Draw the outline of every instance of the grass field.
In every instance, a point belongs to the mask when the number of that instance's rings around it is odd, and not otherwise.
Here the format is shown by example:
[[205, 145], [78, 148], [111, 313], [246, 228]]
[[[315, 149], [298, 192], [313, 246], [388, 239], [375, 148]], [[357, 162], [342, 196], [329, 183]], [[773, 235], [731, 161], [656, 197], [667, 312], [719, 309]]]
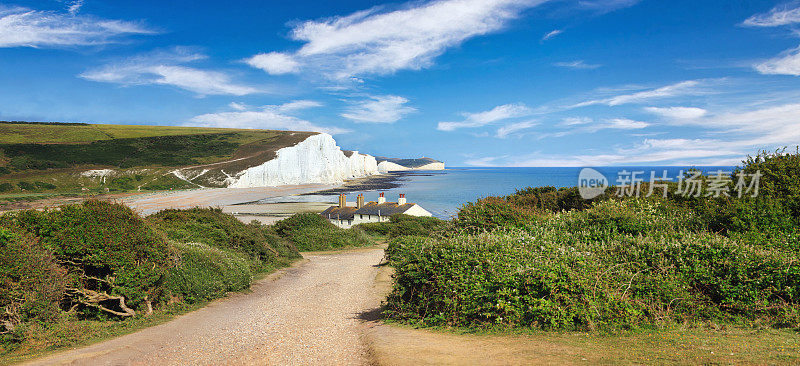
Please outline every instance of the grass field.
[[[195, 188], [208, 183], [202, 182], [189, 183], [170, 173], [176, 168], [232, 161], [216, 168], [228, 172], [236, 172], [262, 163], [274, 157], [276, 150], [302, 141], [309, 134], [286, 131], [159, 126], [11, 122], [0, 122], [0, 200], [18, 200], [21, 194], [28, 199], [39, 193], [58, 194], [74, 194]], [[81, 173], [95, 169], [113, 169], [109, 175], [87, 177]], [[220, 176], [224, 173], [214, 171], [201, 178]]]
[[98, 124], [76, 125], [58, 124], [0, 123], [0, 144], [35, 143], [86, 143], [94, 141], [127, 138], [185, 135], [230, 132], [242, 132], [246, 135], [257, 135], [260, 130], [245, 130], [214, 128], [137, 125], [120, 125]]

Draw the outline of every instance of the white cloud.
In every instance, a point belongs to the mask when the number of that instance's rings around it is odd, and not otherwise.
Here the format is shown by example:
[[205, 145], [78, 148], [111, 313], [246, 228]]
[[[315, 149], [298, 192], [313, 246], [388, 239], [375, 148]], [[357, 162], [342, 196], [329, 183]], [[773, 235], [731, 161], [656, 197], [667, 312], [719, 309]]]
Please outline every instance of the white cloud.
[[755, 65], [754, 68], [762, 74], [785, 75], [789, 75], [800, 76], [800, 47], [786, 52], [781, 56]]
[[616, 118], [608, 120], [604, 123], [594, 126], [590, 127], [595, 130], [608, 129], [618, 129], [625, 130], [640, 129], [648, 127], [650, 123], [623, 118]]
[[[672, 138], [662, 139], [646, 138], [630, 147], [615, 148], [609, 153], [591, 154], [584, 152], [572, 154], [548, 154], [538, 153], [527, 156], [475, 157], [465, 163], [478, 166], [601, 166], [625, 164], [700, 165], [724, 165], [737, 164], [747, 155], [759, 150], [770, 150], [786, 146], [795, 146], [800, 139], [800, 103], [792, 103], [765, 107], [756, 109], [714, 114], [706, 113], [701, 117], [682, 120], [678, 123], [695, 125], [712, 131], [714, 138]], [[605, 128], [637, 129], [646, 127], [648, 123], [622, 119], [614, 119], [600, 124]], [[578, 130], [588, 131], [587, 128], [598, 128], [580, 123]]]
[[800, 23], [800, 9], [795, 2], [793, 6], [786, 5], [773, 8], [768, 13], [756, 14], [745, 20], [742, 24], [746, 26], [763, 27], [771, 27], [789, 25], [797, 23]]
[[[548, 0], [435, 0], [431, 1], [406, 3], [401, 9], [393, 11], [383, 11], [378, 7], [344, 16], [339, 16], [323, 20], [302, 22], [291, 31], [292, 38], [305, 43], [298, 51], [290, 53], [268, 53], [254, 56], [250, 61], [268, 72], [287, 72], [301, 67], [337, 80], [345, 80], [357, 75], [374, 74], [388, 74], [407, 69], [416, 70], [430, 66], [435, 58], [450, 48], [458, 46], [468, 39], [498, 31], [504, 28], [510, 20], [517, 18], [524, 9], [539, 5]], [[258, 56], [269, 55], [266, 59]]]
[[102, 45], [118, 41], [123, 36], [137, 34], [154, 34], [155, 31], [147, 28], [141, 24], [134, 22], [104, 19], [76, 14], [82, 2], [74, 2], [68, 11], [72, 13], [63, 13], [52, 11], [41, 11], [20, 7], [7, 7], [0, 4], [0, 48], [17, 47], [31, 47], [36, 48]]
[[276, 75], [300, 72], [300, 64], [294, 60], [292, 56], [281, 53], [273, 52], [268, 53], [263, 53], [253, 56], [245, 61], [248, 65], [265, 71], [270, 74]]
[[533, 127], [539, 124], [535, 121], [532, 120], [528, 121], [524, 121], [513, 123], [500, 127], [497, 131], [495, 136], [499, 138], [505, 138], [516, 133]]
[[588, 64], [583, 60], [575, 60], [577, 61], [565, 62], [559, 62], [552, 64], [555, 66], [567, 68], [578, 69], [596, 69], [602, 66], [598, 64]]
[[694, 80], [689, 80], [654, 89], [642, 91], [630, 94], [626, 94], [605, 98], [586, 101], [570, 106], [574, 108], [602, 104], [613, 106], [635, 103], [640, 103], [655, 99], [660, 99], [681, 96], [702, 94], [702, 91], [698, 89], [701, 85], [700, 81]]
[[72, 15], [76, 15], [82, 7], [84, 5], [84, 1], [82, 0], [75, 0], [70, 3], [67, 9], [70, 14]]
[[563, 33], [563, 30], [557, 29], [547, 33], [542, 37], [541, 41], [545, 41], [553, 38], [554, 37]]
[[528, 107], [522, 104], [508, 104], [499, 106], [487, 111], [476, 113], [462, 113], [466, 120], [459, 122], [439, 122], [437, 129], [443, 131], [452, 131], [461, 128], [474, 128], [483, 126], [500, 121], [513, 118], [523, 117], [531, 114], [532, 112]]
[[235, 102], [232, 102], [227, 105], [231, 108], [239, 111], [243, 111], [249, 108], [248, 106], [242, 103]]
[[569, 117], [564, 119], [563, 120], [561, 124], [563, 126], [569, 126], [582, 125], [590, 123], [594, 120], [588, 117]]
[[358, 122], [385, 123], [394, 123], [401, 119], [407, 114], [415, 112], [417, 109], [404, 105], [410, 101], [403, 97], [391, 95], [374, 96], [366, 100], [358, 102], [348, 108], [346, 112], [341, 114], [342, 117]]
[[278, 110], [285, 113], [323, 106], [323, 104], [319, 102], [311, 100], [295, 100], [278, 106]]
[[663, 117], [675, 119], [694, 119], [699, 118], [704, 116], [708, 113], [705, 109], [694, 107], [648, 107], [644, 109], [651, 113], [659, 115]]
[[[204, 114], [193, 117], [186, 125], [208, 127], [234, 128], [265, 129], [323, 132], [331, 134], [339, 134], [351, 132], [350, 130], [334, 127], [326, 127], [317, 125], [309, 121], [286, 114], [286, 111], [297, 111], [298, 101], [294, 101], [281, 105], [275, 105], [265, 106], [257, 110], [243, 110], [237, 107], [247, 107], [242, 105], [237, 105], [234, 112], [225, 112]], [[312, 106], [306, 102], [305, 106]]]
[[182, 48], [177, 48], [170, 52], [160, 52], [131, 58], [121, 62], [108, 64], [98, 68], [88, 70], [78, 76], [88, 80], [126, 85], [168, 85], [191, 91], [201, 95], [247, 95], [261, 92], [256, 88], [232, 82], [227, 74], [221, 72], [202, 70], [181, 65], [206, 58], [204, 55]]

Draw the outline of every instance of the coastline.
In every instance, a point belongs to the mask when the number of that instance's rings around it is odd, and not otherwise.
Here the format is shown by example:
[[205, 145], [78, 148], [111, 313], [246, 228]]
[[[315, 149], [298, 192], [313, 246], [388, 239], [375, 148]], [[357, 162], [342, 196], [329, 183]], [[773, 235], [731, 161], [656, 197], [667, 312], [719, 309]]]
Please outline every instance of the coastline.
[[346, 194], [357, 191], [366, 191], [385, 190], [397, 188], [403, 185], [402, 182], [407, 181], [407, 177], [414, 176], [429, 176], [424, 170], [409, 170], [407, 171], [397, 171], [391, 172], [349, 180], [340, 185], [333, 188], [325, 189], [314, 192], [303, 193], [299, 195], [321, 195], [325, 196], [330, 195]]

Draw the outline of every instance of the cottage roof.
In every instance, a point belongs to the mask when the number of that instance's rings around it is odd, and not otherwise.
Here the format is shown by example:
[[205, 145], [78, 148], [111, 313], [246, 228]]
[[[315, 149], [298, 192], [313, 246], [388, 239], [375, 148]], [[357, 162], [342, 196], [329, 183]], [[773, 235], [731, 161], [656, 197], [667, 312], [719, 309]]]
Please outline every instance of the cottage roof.
[[331, 206], [320, 214], [325, 217], [332, 219], [348, 220], [354, 218], [355, 211], [357, 211], [357, 207], [346, 206], [348, 207]]

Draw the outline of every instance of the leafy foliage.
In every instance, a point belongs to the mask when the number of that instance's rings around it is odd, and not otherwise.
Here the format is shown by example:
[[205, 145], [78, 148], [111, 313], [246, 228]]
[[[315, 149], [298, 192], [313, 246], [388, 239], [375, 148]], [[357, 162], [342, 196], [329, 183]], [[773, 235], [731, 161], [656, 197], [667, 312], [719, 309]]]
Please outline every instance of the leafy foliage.
[[357, 226], [368, 233], [387, 236], [393, 238], [409, 235], [427, 236], [440, 231], [446, 226], [447, 222], [438, 218], [430, 217], [414, 216], [402, 214], [396, 214], [391, 216], [389, 222], [364, 223]]
[[396, 319], [419, 324], [475, 327], [504, 326], [549, 329], [629, 329], [692, 322], [736, 322], [779, 327], [800, 327], [800, 236], [798, 209], [800, 186], [800, 154], [786, 154], [781, 152], [748, 159], [741, 170], [747, 173], [763, 172], [759, 197], [716, 197], [688, 198], [672, 194], [666, 197], [613, 199], [606, 194], [588, 204], [575, 201], [573, 190], [556, 190], [552, 188], [526, 189], [505, 197], [490, 197], [463, 206], [449, 235], [429, 237], [407, 236], [391, 241], [386, 255], [396, 270], [395, 286], [389, 298], [387, 314]]
[[355, 227], [348, 229], [343, 229], [336, 226], [318, 214], [312, 213], [300, 213], [280, 221], [274, 225], [274, 229], [277, 234], [293, 242], [299, 251], [312, 251], [338, 249], [348, 247], [364, 246], [374, 244], [362, 229]]
[[283, 260], [300, 257], [292, 243], [277, 235], [258, 223], [244, 224], [234, 217], [223, 213], [220, 209], [211, 209], [196, 208], [187, 210], [165, 210], [148, 217], [147, 221], [151, 223], [171, 239], [178, 241], [202, 243], [215, 248], [247, 254], [254, 271], [258, 271], [264, 268], [271, 268]]

